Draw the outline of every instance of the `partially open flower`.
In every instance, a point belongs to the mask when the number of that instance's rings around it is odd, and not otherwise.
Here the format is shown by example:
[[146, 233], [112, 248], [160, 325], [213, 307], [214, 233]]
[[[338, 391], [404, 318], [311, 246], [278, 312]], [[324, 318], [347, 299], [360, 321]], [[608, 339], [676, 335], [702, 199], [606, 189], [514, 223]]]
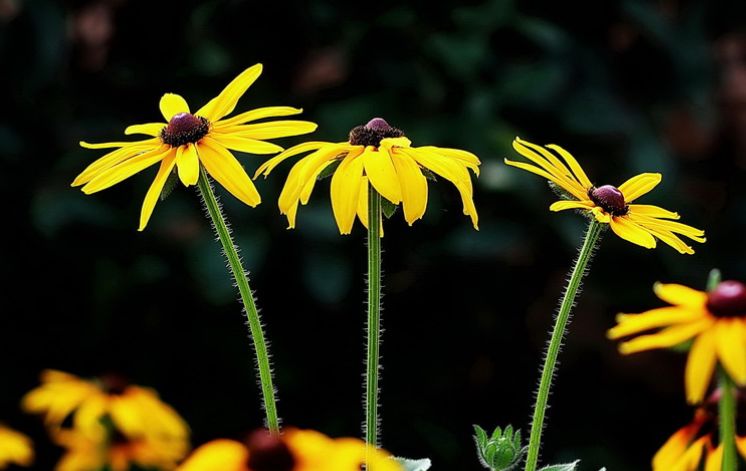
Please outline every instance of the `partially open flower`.
[[25, 435], [0, 424], [0, 469], [5, 469], [10, 465], [30, 466], [33, 461], [34, 455], [32, 443], [30, 439]]
[[245, 443], [223, 439], [211, 441], [197, 449], [176, 471], [359, 471], [367, 459], [369, 471], [402, 471], [401, 466], [384, 451], [370, 447], [360, 440], [351, 438], [332, 439], [316, 431], [289, 429], [280, 436], [275, 436], [264, 430], [254, 432]]
[[454, 184], [461, 195], [464, 214], [470, 216], [473, 226], [478, 227], [478, 216], [473, 200], [473, 191], [469, 169], [478, 176], [480, 161], [474, 154], [461, 150], [430, 146], [422, 147], [411, 147], [411, 142], [400, 129], [392, 127], [383, 118], [374, 118], [367, 123], [352, 129], [347, 142], [308, 142], [295, 146], [268, 160], [258, 168], [254, 178], [262, 174], [266, 177], [273, 169], [287, 158], [304, 153], [311, 152], [292, 167], [278, 201], [279, 211], [287, 217], [290, 228], [294, 228], [299, 203], [305, 205], [309, 200], [317, 179], [325, 169], [338, 165], [333, 171], [331, 182], [331, 203], [340, 234], [350, 234], [356, 215], [364, 226], [368, 226], [368, 193], [370, 184], [384, 198], [394, 205], [402, 204], [405, 219], [410, 225], [423, 216], [427, 207], [428, 189], [426, 173], [433, 172]]

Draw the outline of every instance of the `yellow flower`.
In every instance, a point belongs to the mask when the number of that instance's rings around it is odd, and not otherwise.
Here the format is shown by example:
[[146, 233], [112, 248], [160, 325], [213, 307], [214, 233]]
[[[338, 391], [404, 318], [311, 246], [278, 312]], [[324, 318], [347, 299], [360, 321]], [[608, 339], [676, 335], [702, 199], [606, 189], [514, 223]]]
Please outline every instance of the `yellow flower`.
[[41, 376], [42, 385], [26, 394], [22, 401], [22, 407], [26, 412], [44, 415], [46, 424], [52, 429], [53, 434], [59, 432], [65, 418], [72, 417], [72, 427], [81, 434], [90, 437], [99, 436], [101, 420], [109, 420], [118, 432], [131, 439], [146, 438], [166, 442], [172, 442], [186, 450], [188, 443], [189, 430], [183, 419], [168, 405], [161, 401], [157, 393], [150, 389], [127, 384], [115, 376], [104, 377], [99, 381], [88, 381], [67, 373], [53, 370], [45, 370]]
[[[220, 439], [210, 442], [197, 449], [177, 470], [180, 471], [358, 471], [365, 461], [367, 445], [360, 440], [351, 438], [332, 439], [316, 431], [289, 429], [279, 437], [274, 437], [264, 430], [253, 433], [245, 444], [237, 441]], [[388, 453], [370, 447], [368, 459], [369, 471], [402, 471], [401, 467]]]
[[570, 209], [581, 210], [593, 215], [598, 222], [608, 224], [619, 237], [646, 248], [656, 248], [656, 238], [669, 245], [683, 254], [694, 254], [693, 249], [682, 241], [677, 235], [682, 235], [697, 242], [705, 242], [704, 231], [673, 221], [679, 219], [678, 214], [656, 206], [631, 203], [649, 192], [660, 183], [662, 176], [657, 173], [644, 173], [631, 178], [617, 188], [610, 185], [594, 186], [573, 156], [561, 147], [551, 144], [544, 147], [516, 138], [513, 142], [514, 149], [534, 164], [505, 160], [505, 164], [525, 170], [545, 178], [567, 192], [571, 198], [556, 202], [550, 206], [550, 211], [560, 211]]
[[23, 466], [28, 466], [32, 463], [34, 456], [33, 448], [31, 440], [27, 436], [0, 424], [0, 469], [5, 469], [12, 464]]
[[656, 295], [671, 306], [654, 309], [640, 314], [618, 314], [617, 325], [608, 332], [609, 339], [617, 339], [655, 329], [662, 329], [655, 333], [639, 336], [620, 344], [620, 353], [629, 354], [646, 350], [671, 347], [693, 340], [688, 356], [685, 377], [687, 398], [690, 403], [697, 403], [702, 400], [711, 381], [715, 366], [719, 362], [735, 382], [741, 386], [746, 385], [746, 285], [736, 281], [723, 281], [711, 292], [707, 293], [676, 284], [656, 284], [654, 288]]
[[261, 165], [255, 174], [254, 179], [262, 174], [266, 177], [276, 166], [289, 157], [312, 151], [292, 167], [278, 201], [281, 213], [287, 216], [290, 228], [294, 228], [298, 204], [307, 204], [317, 179], [322, 172], [333, 165], [338, 164], [331, 179], [331, 199], [333, 211], [340, 233], [350, 234], [356, 215], [367, 228], [369, 183], [384, 198], [394, 205], [402, 204], [405, 220], [411, 225], [423, 216], [427, 207], [428, 188], [427, 179], [423, 170], [437, 174], [455, 185], [461, 196], [464, 214], [470, 216], [474, 227], [478, 228], [478, 216], [473, 201], [473, 191], [469, 169], [478, 175], [480, 162], [476, 156], [463, 150], [433, 147], [411, 147], [411, 141], [405, 137], [402, 131], [392, 127], [382, 118], [374, 118], [365, 125], [356, 127], [351, 131], [348, 142], [307, 142], [288, 149]]
[[289, 107], [268, 107], [255, 109], [226, 118], [235, 109], [237, 102], [262, 72], [262, 64], [256, 64], [240, 74], [216, 97], [192, 114], [186, 101], [179, 94], [165, 93], [160, 100], [160, 110], [166, 122], [131, 125], [124, 130], [126, 135], [137, 134], [151, 136], [147, 140], [93, 144], [81, 142], [81, 146], [91, 149], [116, 148], [91, 164], [74, 180], [72, 186], [84, 185], [81, 191], [90, 194], [106, 189], [153, 165], [161, 163], [156, 177], [146, 195], [141, 211], [139, 231], [145, 228], [167, 180], [175, 169], [181, 182], [186, 186], [195, 185], [198, 180], [201, 166], [219, 183], [238, 199], [253, 207], [260, 203], [261, 199], [253, 183], [231, 151], [236, 151], [254, 154], [272, 154], [282, 151], [282, 147], [263, 140], [309, 133], [317, 128], [312, 122], [287, 120], [246, 124], [260, 119], [298, 114], [303, 110]]
[[119, 434], [109, 435], [105, 427], [99, 425], [99, 432], [93, 435], [84, 434], [74, 430], [61, 430], [53, 436], [56, 443], [66, 449], [65, 453], [55, 467], [55, 471], [98, 471], [102, 469], [113, 471], [129, 471], [133, 465], [148, 469], [157, 469], [162, 471], [173, 470], [181, 458], [186, 454], [187, 450], [179, 443], [155, 440], [148, 438], [129, 439]]
[[[723, 445], [713, 446], [713, 432], [718, 428], [716, 411], [717, 400], [707, 406], [698, 408], [693, 421], [680, 429], [671, 436], [655, 455], [652, 461], [653, 471], [698, 471], [704, 455], [705, 463], [704, 471], [718, 471], [722, 469]], [[737, 448], [741, 455], [746, 459], [746, 437], [736, 437]]]

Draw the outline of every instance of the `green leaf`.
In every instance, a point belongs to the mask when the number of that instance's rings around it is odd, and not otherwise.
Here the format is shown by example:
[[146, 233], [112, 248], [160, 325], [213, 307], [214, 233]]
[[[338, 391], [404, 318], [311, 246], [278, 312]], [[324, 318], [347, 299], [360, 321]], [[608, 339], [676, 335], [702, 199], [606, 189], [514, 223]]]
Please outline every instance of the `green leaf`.
[[563, 464], [551, 465], [543, 468], [539, 471], [575, 471], [580, 460], [576, 460], [575, 462]]
[[[493, 432], [493, 433], [491, 436], [491, 440], [496, 440], [500, 438], [503, 434], [501, 427], [497, 426]], [[506, 427], [506, 431], [507, 433], [507, 429]]]
[[331, 176], [335, 172], [341, 161], [340, 159], [334, 161], [322, 170], [317, 177], [317, 181], [325, 179]]
[[478, 425], [473, 425], [475, 433], [475, 438], [480, 448], [485, 448], [488, 438], [486, 431]]
[[431, 465], [431, 460], [427, 458], [419, 459], [411, 459], [400, 457], [395, 457], [395, 459], [402, 467], [404, 471], [426, 471], [430, 469]]
[[384, 216], [388, 219], [392, 217], [395, 213], [398, 206], [394, 204], [386, 199], [382, 197], [381, 200], [381, 207]]
[[160, 197], [160, 201], [164, 201], [171, 193], [175, 187], [178, 181], [177, 173], [174, 171], [169, 174], [161, 192]]

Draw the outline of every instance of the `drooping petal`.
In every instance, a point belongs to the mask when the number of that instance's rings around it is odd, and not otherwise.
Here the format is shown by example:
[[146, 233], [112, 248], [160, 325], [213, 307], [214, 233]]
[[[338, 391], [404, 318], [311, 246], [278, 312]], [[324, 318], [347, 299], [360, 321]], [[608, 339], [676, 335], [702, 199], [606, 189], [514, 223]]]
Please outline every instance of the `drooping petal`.
[[681, 325], [676, 325], [665, 329], [660, 332], [653, 334], [640, 336], [619, 345], [619, 349], [622, 354], [630, 354], [653, 349], [667, 348], [675, 346], [688, 340], [706, 330], [712, 325], [713, 321], [707, 317], [698, 321]]
[[178, 170], [178, 175], [182, 183], [186, 186], [196, 185], [199, 177], [199, 159], [196, 148], [194, 144], [188, 144], [178, 148], [176, 158], [176, 163]]
[[92, 179], [99, 173], [117, 165], [137, 155], [160, 147], [160, 143], [158, 143], [154, 141], [146, 144], [129, 145], [110, 152], [92, 163], [78, 175], [71, 185], [74, 187], [88, 183]]
[[360, 146], [351, 146], [345, 143], [313, 142], [307, 142], [292, 147], [286, 150], [274, 157], [264, 162], [256, 171], [254, 175], [254, 179], [258, 178], [261, 174], [266, 178], [274, 168], [288, 158], [306, 152], [320, 150], [325, 148], [336, 149], [341, 153], [346, 149], [350, 149], [354, 147], [362, 147]]
[[167, 93], [162, 96], [159, 104], [161, 112], [166, 121], [170, 121], [173, 116], [180, 113], [189, 113], [190, 111], [189, 107], [185, 99], [177, 94]]
[[363, 160], [365, 171], [370, 183], [381, 195], [392, 203], [397, 204], [401, 202], [401, 189], [395, 167], [388, 152], [384, 151], [379, 151], [372, 147], [368, 147], [362, 154], [361, 159]]
[[368, 229], [369, 207], [369, 184], [368, 177], [363, 176], [361, 180], [360, 188], [360, 192], [358, 200], [357, 211], [357, 215], [359, 219], [365, 228]]
[[355, 219], [360, 193], [360, 182], [363, 175], [363, 159], [348, 156], [342, 161], [332, 177], [331, 186], [331, 199], [334, 216], [341, 234], [350, 234]]
[[685, 243], [677, 236], [671, 232], [643, 225], [643, 227], [653, 235], [682, 254], [694, 254], [693, 248]]
[[712, 378], [716, 362], [716, 336], [714, 330], [704, 330], [695, 340], [689, 353], [686, 367], [685, 378], [687, 399], [689, 403], [694, 404], [701, 402], [704, 397]]
[[219, 439], [207, 443], [196, 449], [186, 461], [178, 467], [178, 471], [198, 471], [215, 470], [246, 471], [246, 466], [249, 456], [246, 446], [237, 441], [223, 439]]
[[281, 117], [299, 114], [303, 112], [303, 109], [284, 106], [273, 106], [271, 107], [264, 107], [255, 109], [241, 113], [233, 117], [213, 123], [215, 128], [219, 129], [261, 119], [272, 117]]
[[[170, 153], [161, 161], [161, 165], [158, 172], [145, 197], [141, 211], [140, 220], [138, 231], [143, 231], [147, 225], [156, 204], [160, 198], [165, 182], [172, 171], [177, 160], [176, 151], [172, 149]], [[182, 159], [183, 157], [185, 153], [182, 153]], [[180, 175], [181, 178], [181, 170]]]
[[694, 442], [687, 450], [682, 458], [676, 464], [671, 470], [690, 471], [696, 471], [699, 467], [704, 449], [704, 447], [708, 439], [709, 438], [705, 436]]
[[246, 69], [225, 87], [217, 97], [211, 100], [199, 110], [197, 111], [196, 115], [207, 119], [212, 122], [217, 121], [232, 112], [240, 98], [262, 73], [262, 64], [257, 64]]
[[571, 209], [579, 209], [590, 210], [595, 204], [588, 200], [581, 201], [561, 200], [563, 201], [558, 201], [552, 204], [549, 209], [555, 212]]
[[631, 178], [621, 185], [618, 188], [624, 196], [626, 203], [629, 203], [649, 192], [659, 184], [662, 178], [661, 174], [657, 173], [644, 173]]
[[677, 306], [684, 306], [698, 311], [703, 312], [708, 297], [707, 293], [693, 289], [683, 285], [678, 284], [656, 283], [653, 288], [657, 297], [670, 304]]
[[661, 231], [671, 232], [683, 235], [691, 239], [701, 243], [705, 242], [704, 233], [702, 230], [674, 221], [659, 219], [640, 215], [630, 214], [631, 219], [643, 226], [660, 230]]
[[638, 225], [629, 220], [629, 218], [621, 217], [612, 217], [611, 220], [610, 225], [613, 231], [620, 237], [628, 241], [646, 248], [651, 249], [656, 247], [656, 242], [653, 236]]
[[700, 423], [692, 423], [680, 429], [670, 437], [662, 447], [658, 451], [655, 455], [652, 461], [653, 471], [671, 471], [676, 463], [685, 453], [690, 443], [696, 435], [701, 427]]
[[723, 455], [724, 449], [722, 444], [712, 451], [708, 451], [705, 466], [705, 471], [722, 471], [722, 465]]
[[403, 210], [405, 219], [410, 226], [417, 220], [423, 217], [426, 210], [428, 197], [428, 183], [417, 163], [409, 156], [405, 154], [394, 152], [391, 156], [394, 166], [398, 175], [401, 189]]
[[213, 134], [212, 138], [227, 148], [231, 150], [259, 155], [274, 154], [283, 151], [283, 148], [273, 143], [248, 138], [225, 134]]
[[730, 377], [740, 386], [746, 385], [746, 333], [744, 330], [744, 325], [742, 319], [720, 319], [716, 324], [716, 341], [717, 353], [720, 361]]
[[162, 123], [147, 123], [145, 124], [140, 124], [128, 126], [124, 131], [125, 135], [142, 134], [149, 135], [155, 137], [159, 137], [166, 124]]
[[481, 163], [478, 157], [470, 152], [458, 149], [444, 148], [429, 146], [418, 147], [422, 150], [442, 155], [446, 157], [458, 160], [474, 172], [478, 177], [480, 172], [479, 167]]
[[679, 219], [680, 218], [679, 214], [654, 205], [631, 204], [629, 206], [629, 210], [631, 214], [647, 216], [654, 218]]
[[697, 320], [707, 315], [703, 312], [694, 311], [672, 306], [649, 310], [640, 314], [619, 314], [616, 319], [618, 324], [607, 332], [608, 339], [617, 339], [649, 330], [666, 326], [692, 322]]
[[253, 183], [235, 157], [224, 147], [217, 142], [206, 137], [197, 144], [199, 159], [205, 169], [215, 180], [238, 199], [248, 205], [253, 207], [261, 203], [261, 198]]
[[174, 150], [167, 146], [162, 146], [158, 148], [131, 158], [120, 164], [99, 173], [81, 189], [86, 194], [91, 194], [106, 189], [159, 162]]

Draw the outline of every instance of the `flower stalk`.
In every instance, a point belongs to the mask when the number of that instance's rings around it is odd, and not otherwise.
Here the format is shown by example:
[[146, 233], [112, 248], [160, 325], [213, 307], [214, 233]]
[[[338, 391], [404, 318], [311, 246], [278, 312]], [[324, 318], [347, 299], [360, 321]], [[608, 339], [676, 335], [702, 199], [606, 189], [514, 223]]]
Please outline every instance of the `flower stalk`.
[[381, 196], [371, 185], [369, 189], [368, 214], [368, 304], [366, 373], [365, 388], [365, 440], [368, 445], [378, 446], [378, 428], [379, 424], [378, 411], [380, 344], [381, 321], [380, 317], [381, 295], [381, 268], [380, 227], [382, 214], [381, 209]]
[[550, 341], [547, 348], [533, 415], [525, 471], [536, 471], [541, 443], [541, 439], [548, 400], [557, 360], [576, 297], [594, 251], [598, 243], [602, 227], [600, 223], [593, 218], [589, 223], [585, 238], [576, 261], [556, 318]]
[[275, 392], [268, 349], [256, 304], [249, 283], [248, 274], [244, 269], [236, 247], [218, 201], [212, 189], [212, 185], [204, 168], [200, 166], [200, 174], [198, 182], [198, 189], [211, 220], [215, 231], [221, 243], [232, 274], [240, 295], [248, 321], [250, 336], [253, 342], [258, 370], [258, 375], [263, 397], [263, 401], [266, 418], [266, 427], [274, 434], [279, 434], [279, 421], [276, 404]]
[[720, 370], [720, 381], [719, 379], [721, 395], [719, 403], [720, 439], [723, 449], [722, 471], [736, 471], [737, 467], [737, 460], [735, 436], [736, 406], [735, 396], [734, 392], [735, 388], [733, 382], [725, 371]]

